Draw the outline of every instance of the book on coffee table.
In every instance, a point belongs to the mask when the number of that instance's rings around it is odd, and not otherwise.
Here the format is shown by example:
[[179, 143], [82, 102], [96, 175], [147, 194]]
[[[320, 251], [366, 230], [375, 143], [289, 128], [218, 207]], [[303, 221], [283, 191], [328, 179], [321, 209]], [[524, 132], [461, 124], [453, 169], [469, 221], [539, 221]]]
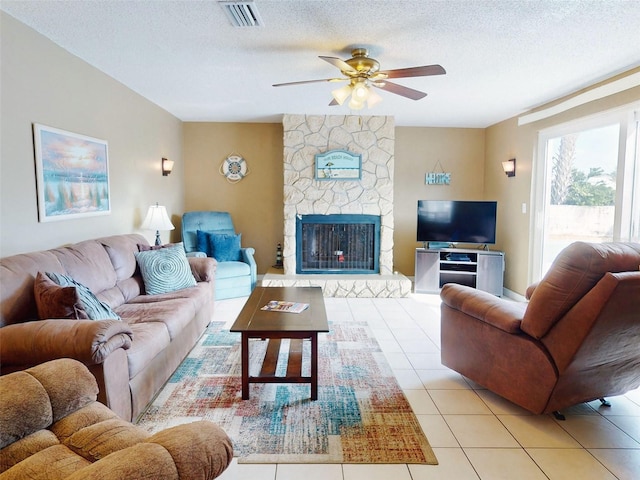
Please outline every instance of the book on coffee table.
[[270, 311], [284, 312], [291, 313], [300, 313], [309, 307], [308, 303], [293, 302], [287, 301], [282, 301], [272, 300], [262, 307], [261, 310]]

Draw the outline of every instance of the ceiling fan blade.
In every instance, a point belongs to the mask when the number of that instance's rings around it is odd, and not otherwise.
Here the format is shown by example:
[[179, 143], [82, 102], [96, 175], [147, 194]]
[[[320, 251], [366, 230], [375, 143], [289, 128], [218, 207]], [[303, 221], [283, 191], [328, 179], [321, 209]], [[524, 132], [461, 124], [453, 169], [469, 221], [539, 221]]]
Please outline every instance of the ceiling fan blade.
[[440, 65], [428, 65], [430, 66], [425, 66], [405, 68], [399, 69], [389, 70], [378, 72], [379, 73], [387, 75], [387, 78], [394, 78], [415, 77], [424, 76], [439, 75], [446, 74], [445, 69]]
[[427, 94], [423, 92], [416, 90], [410, 88], [405, 86], [400, 85], [386, 81], [384, 84], [380, 84], [372, 83], [372, 85], [376, 87], [394, 94], [400, 95], [413, 100], [418, 100], [426, 96]]
[[329, 103], [329, 106], [336, 106], [340, 104], [334, 99], [331, 99], [333, 100]]
[[357, 70], [356, 70], [344, 61], [336, 57], [320, 56], [318, 57], [326, 61], [341, 70], [346, 72], [353, 73], [357, 73]]
[[302, 81], [291, 82], [274, 84], [272, 86], [276, 87], [285, 86], [305, 84], [324, 82], [331, 82], [346, 81], [349, 79], [345, 78], [330, 78], [326, 79], [322, 79]]

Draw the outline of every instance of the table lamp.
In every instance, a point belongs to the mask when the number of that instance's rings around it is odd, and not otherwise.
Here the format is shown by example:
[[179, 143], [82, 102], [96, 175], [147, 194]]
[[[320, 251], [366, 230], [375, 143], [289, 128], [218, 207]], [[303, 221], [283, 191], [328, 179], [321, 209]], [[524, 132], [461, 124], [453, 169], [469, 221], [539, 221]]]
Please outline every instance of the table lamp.
[[150, 206], [143, 222], [142, 221], [141, 229], [152, 230], [156, 231], [155, 245], [161, 245], [160, 231], [171, 230], [175, 229], [169, 218], [165, 206], [159, 206], [157, 202], [155, 205]]

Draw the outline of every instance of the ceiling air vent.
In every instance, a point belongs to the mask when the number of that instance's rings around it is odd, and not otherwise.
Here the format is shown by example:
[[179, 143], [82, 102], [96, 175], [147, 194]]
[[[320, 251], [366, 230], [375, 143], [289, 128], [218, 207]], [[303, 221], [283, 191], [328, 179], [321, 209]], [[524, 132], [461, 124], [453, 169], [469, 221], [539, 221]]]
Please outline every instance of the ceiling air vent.
[[264, 24], [253, 1], [220, 1], [219, 3], [225, 12], [231, 23], [235, 27], [256, 27], [263, 26]]

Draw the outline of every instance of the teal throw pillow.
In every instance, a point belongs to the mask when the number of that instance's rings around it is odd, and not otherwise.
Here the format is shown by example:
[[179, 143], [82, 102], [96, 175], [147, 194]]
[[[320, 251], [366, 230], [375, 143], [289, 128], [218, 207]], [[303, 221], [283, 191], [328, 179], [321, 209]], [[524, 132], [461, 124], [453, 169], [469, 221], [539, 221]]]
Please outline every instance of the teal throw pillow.
[[235, 261], [241, 261], [241, 234], [234, 235], [220, 234], [210, 234], [210, 245], [213, 256], [218, 262]]
[[196, 281], [191, 271], [184, 249], [181, 247], [171, 247], [154, 250], [144, 251], [135, 253], [145, 286], [145, 290], [148, 295], [154, 295], [171, 292], [185, 288], [196, 286]]
[[213, 257], [212, 253], [211, 246], [209, 238], [211, 234], [208, 232], [200, 230], [196, 230], [196, 245], [197, 251], [206, 253], [207, 257]]
[[121, 317], [116, 313], [105, 303], [100, 301], [89, 288], [76, 281], [72, 278], [66, 275], [49, 272], [45, 272], [46, 276], [59, 286], [66, 287], [75, 287], [77, 298], [79, 302], [78, 308], [86, 313], [87, 318], [92, 320], [113, 319], [121, 320]]

